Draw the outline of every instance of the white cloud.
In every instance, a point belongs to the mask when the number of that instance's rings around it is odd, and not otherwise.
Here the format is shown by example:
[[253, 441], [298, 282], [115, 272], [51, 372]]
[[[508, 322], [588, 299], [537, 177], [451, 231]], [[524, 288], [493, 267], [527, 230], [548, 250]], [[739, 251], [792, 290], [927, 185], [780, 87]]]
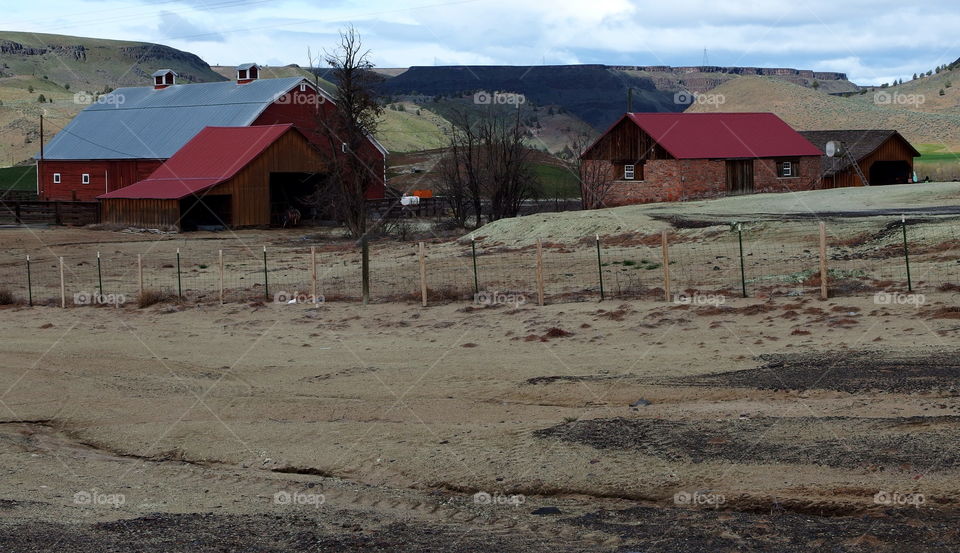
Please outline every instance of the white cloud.
[[230, 4], [192, 0], [166, 2], [161, 6], [115, 0], [49, 0], [43, 3], [18, 3], [5, 9], [5, 27], [13, 29], [161, 42], [196, 53], [211, 63], [231, 64], [254, 60], [304, 64], [308, 44], [315, 50], [333, 46], [337, 30], [353, 22], [380, 66], [451, 64], [620, 63], [686, 65], [700, 63], [703, 48], [708, 48], [711, 64], [783, 66], [840, 71], [861, 82], [873, 84], [954, 61], [960, 54], [960, 41], [953, 30], [960, 27], [960, 11], [954, 0], [930, 0], [915, 6], [900, 0], [676, 0], [666, 3], [643, 0], [478, 0], [338, 1], [319, 3], [302, 0], [251, 0]]

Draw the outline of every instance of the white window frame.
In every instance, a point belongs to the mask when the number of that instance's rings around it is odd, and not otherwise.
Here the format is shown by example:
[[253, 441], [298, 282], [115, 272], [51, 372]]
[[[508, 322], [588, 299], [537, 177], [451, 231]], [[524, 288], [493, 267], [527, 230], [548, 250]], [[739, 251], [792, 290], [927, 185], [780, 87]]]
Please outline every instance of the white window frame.
[[56, 184], [60, 184], [61, 182], [61, 173], [54, 173], [53, 176], [53, 183]]
[[82, 174], [81, 181], [82, 184], [90, 184], [90, 174]]
[[299, 87], [299, 91], [301, 92], [305, 92], [307, 91], [307, 87], [306, 83], [300, 83]]
[[789, 161], [785, 161], [781, 163], [781, 168], [782, 178], [793, 178], [793, 163]]
[[636, 168], [635, 164], [626, 164], [624, 167], [624, 180], [635, 180]]

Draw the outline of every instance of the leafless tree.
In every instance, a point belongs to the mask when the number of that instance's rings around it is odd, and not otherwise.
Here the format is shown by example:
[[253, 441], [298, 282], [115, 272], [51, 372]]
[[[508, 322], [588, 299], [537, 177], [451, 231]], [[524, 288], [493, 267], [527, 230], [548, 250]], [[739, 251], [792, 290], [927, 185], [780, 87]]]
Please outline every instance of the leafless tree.
[[579, 178], [581, 187], [581, 200], [584, 209], [593, 209], [605, 207], [605, 202], [611, 187], [615, 180], [608, 163], [602, 160], [584, 159], [584, 155], [592, 143], [587, 136], [581, 135], [573, 142], [572, 149], [574, 154], [568, 162], [571, 169]]
[[[337, 85], [332, 113], [318, 108], [317, 118], [322, 137], [327, 143], [328, 177], [313, 196], [311, 203], [330, 208], [347, 228], [352, 236], [359, 238], [367, 233], [367, 217], [366, 194], [383, 176], [382, 166], [369, 139], [376, 133], [383, 108], [377, 100], [376, 86], [383, 78], [374, 72], [369, 50], [363, 48], [361, 38], [352, 25], [340, 33], [340, 43], [334, 50], [324, 52], [323, 61], [330, 68], [327, 74]], [[318, 64], [311, 58], [311, 67]]]
[[477, 227], [481, 225], [484, 200], [490, 204], [487, 216], [490, 221], [517, 215], [524, 201], [532, 197], [536, 189], [536, 180], [532, 172], [530, 160], [530, 149], [525, 145], [526, 130], [521, 124], [519, 115], [504, 115], [489, 111], [483, 114], [471, 116], [461, 112], [453, 116], [453, 130], [441, 168], [442, 178], [441, 188], [445, 196], [451, 197], [451, 206], [456, 213], [459, 209], [458, 221], [465, 223], [467, 219], [467, 208], [471, 206]]

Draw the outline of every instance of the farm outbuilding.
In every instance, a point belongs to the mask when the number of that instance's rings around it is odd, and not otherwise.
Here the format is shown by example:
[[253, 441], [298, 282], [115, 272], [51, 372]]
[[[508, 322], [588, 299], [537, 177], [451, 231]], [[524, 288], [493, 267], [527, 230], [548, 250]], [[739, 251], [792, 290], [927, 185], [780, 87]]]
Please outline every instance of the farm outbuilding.
[[[256, 64], [244, 64], [238, 68], [236, 81], [178, 84], [176, 72], [161, 70], [152, 74], [153, 86], [120, 88], [101, 97], [85, 108], [46, 144], [38, 160], [37, 193], [44, 200], [88, 201], [138, 183], [149, 176], [207, 127], [247, 127], [291, 124], [326, 157], [357, 155], [371, 168], [377, 181], [366, 190], [367, 199], [384, 198], [386, 150], [371, 135], [358, 152], [349, 152], [330, 137], [327, 129], [336, 127], [338, 114], [332, 97], [303, 77], [261, 79]], [[240, 213], [235, 213], [237, 222], [244, 220]]]
[[689, 200], [758, 192], [784, 192], [815, 188], [822, 152], [773, 113], [627, 113], [581, 155], [581, 183], [584, 208], [593, 208], [656, 202]]
[[277, 224], [285, 211], [310, 192], [325, 170], [326, 162], [315, 146], [292, 124], [243, 127], [206, 127], [147, 178], [132, 185], [100, 196], [102, 222], [144, 227], [176, 227], [182, 230], [193, 230], [201, 226], [244, 227]]
[[912, 181], [913, 176], [914, 158], [921, 155], [904, 137], [894, 130], [824, 130], [820, 131], [800, 131], [802, 135], [819, 148], [825, 151], [827, 143], [832, 141], [841, 143], [845, 151], [838, 156], [822, 158], [820, 179], [822, 188], [832, 188], [858, 186], [864, 185], [851, 160], [855, 160], [868, 185], [874, 186], [879, 185], [904, 184]]

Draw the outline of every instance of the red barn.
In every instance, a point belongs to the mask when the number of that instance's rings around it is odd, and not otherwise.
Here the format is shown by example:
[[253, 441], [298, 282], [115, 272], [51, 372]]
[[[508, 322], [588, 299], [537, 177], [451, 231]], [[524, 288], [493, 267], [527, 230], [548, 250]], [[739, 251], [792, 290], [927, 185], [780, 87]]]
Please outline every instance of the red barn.
[[[245, 64], [238, 67], [237, 80], [211, 83], [176, 84], [176, 74], [168, 69], [154, 73], [154, 87], [121, 88], [101, 97], [83, 110], [45, 146], [43, 159], [38, 159], [38, 195], [43, 200], [92, 200], [146, 179], [206, 127], [243, 127], [292, 124], [309, 142], [326, 155], [353, 155], [332, 146], [322, 128], [326, 121], [332, 121], [336, 109], [331, 96], [302, 77], [261, 79], [256, 64]], [[361, 152], [355, 152], [374, 169], [379, 181], [366, 192], [369, 199], [384, 197], [386, 150], [371, 136]]]
[[584, 206], [588, 208], [644, 203], [697, 199], [757, 192], [780, 192], [806, 190], [816, 187], [819, 175], [821, 151], [772, 113], [627, 113], [581, 155], [581, 182]]

